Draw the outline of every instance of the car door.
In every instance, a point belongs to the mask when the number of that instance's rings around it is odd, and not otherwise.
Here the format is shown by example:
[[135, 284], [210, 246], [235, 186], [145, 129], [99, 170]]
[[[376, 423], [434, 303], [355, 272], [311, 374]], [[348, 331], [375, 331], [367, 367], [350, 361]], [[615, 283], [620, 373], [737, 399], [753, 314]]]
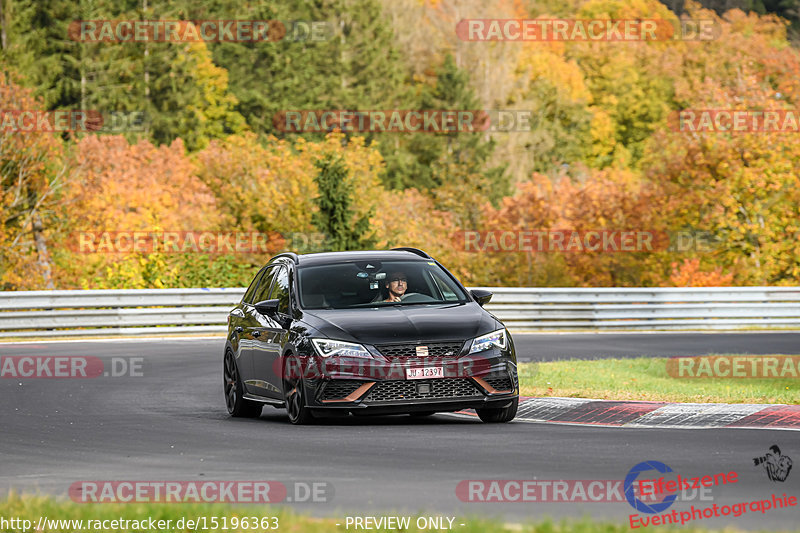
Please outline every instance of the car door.
[[281, 364], [280, 357], [288, 337], [288, 326], [290, 311], [290, 284], [289, 271], [286, 266], [282, 266], [276, 273], [269, 299], [278, 299], [278, 310], [273, 316], [261, 316], [258, 336], [254, 344], [253, 357], [254, 372], [256, 381], [260, 389], [258, 393], [267, 396], [282, 399]]
[[243, 330], [240, 334], [240, 340], [242, 355], [242, 364], [240, 370], [243, 375], [243, 380], [248, 390], [257, 394], [262, 394], [263, 392], [253, 366], [253, 358], [264, 324], [264, 318], [255, 310], [254, 303], [269, 299], [270, 291], [278, 266], [269, 266], [265, 270], [251, 299], [243, 305], [244, 317], [242, 321]]
[[229, 331], [233, 333], [232, 341], [235, 339], [234, 345], [235, 349], [235, 357], [240, 374], [243, 381], [251, 377], [252, 371], [252, 362], [249, 356], [246, 352], [250, 347], [252, 340], [248, 333], [244, 333], [246, 328], [249, 332], [252, 328], [251, 322], [252, 318], [247, 311], [248, 306], [252, 306], [254, 295], [267, 268], [262, 268], [257, 274], [244, 294], [241, 302], [230, 312], [228, 317]]

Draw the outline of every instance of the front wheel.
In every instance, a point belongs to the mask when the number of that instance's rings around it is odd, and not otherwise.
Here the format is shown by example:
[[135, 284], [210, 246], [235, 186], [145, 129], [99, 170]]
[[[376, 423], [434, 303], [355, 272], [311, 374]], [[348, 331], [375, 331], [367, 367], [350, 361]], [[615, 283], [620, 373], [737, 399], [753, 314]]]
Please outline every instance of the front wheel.
[[502, 408], [484, 408], [476, 409], [477, 414], [482, 421], [488, 423], [505, 423], [514, 419], [517, 413], [519, 399], [518, 397], [513, 399], [510, 406]]
[[[311, 423], [314, 417], [306, 404], [304, 385], [302, 377], [288, 376], [283, 381], [285, 402], [288, 416], [290, 423], [297, 425], [302, 425]], [[287, 368], [301, 368], [296, 360], [291, 360], [287, 362]]]
[[262, 413], [262, 404], [244, 399], [243, 394], [243, 387], [238, 370], [235, 359], [231, 351], [227, 351], [225, 355], [223, 372], [224, 382], [224, 389], [227, 411], [231, 416], [236, 417], [256, 418]]

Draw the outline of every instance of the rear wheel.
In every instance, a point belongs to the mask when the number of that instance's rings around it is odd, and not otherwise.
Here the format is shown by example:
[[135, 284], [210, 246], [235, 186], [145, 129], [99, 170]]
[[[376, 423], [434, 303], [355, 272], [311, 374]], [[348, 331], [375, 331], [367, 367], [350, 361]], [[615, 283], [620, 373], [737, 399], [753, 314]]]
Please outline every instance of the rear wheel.
[[[289, 420], [292, 424], [301, 425], [312, 423], [314, 417], [306, 404], [306, 397], [302, 377], [297, 377], [289, 375], [283, 379], [285, 402]], [[287, 361], [287, 368], [301, 368], [296, 358]], [[288, 371], [284, 374], [290, 374]]]
[[519, 399], [518, 397], [513, 399], [510, 406], [502, 408], [486, 408], [476, 409], [477, 414], [482, 421], [488, 423], [503, 423], [508, 422], [514, 419], [517, 413]]
[[225, 356], [223, 372], [224, 376], [224, 390], [227, 410], [231, 416], [253, 418], [260, 416], [262, 409], [262, 404], [244, 399], [243, 394], [243, 387], [238, 370], [235, 359], [231, 351], [227, 351]]

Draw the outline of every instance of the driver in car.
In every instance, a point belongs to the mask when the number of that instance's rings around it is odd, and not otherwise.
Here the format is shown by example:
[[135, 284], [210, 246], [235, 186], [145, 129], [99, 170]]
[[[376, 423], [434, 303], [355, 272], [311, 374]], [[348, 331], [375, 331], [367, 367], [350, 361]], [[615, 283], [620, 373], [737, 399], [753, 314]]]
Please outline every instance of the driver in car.
[[407, 289], [407, 278], [404, 272], [398, 272], [400, 271], [390, 273], [386, 280], [385, 285], [389, 292], [388, 298], [383, 301], [387, 302], [400, 302]]

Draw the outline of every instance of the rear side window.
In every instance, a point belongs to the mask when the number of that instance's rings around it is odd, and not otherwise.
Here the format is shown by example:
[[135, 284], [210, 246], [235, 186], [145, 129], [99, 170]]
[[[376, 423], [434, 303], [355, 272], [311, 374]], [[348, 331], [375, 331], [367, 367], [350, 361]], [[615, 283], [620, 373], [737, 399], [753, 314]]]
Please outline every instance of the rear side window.
[[268, 268], [266, 272], [261, 279], [258, 287], [256, 290], [252, 303], [257, 303], [269, 299], [269, 293], [273, 280], [278, 269], [275, 265]]
[[290, 294], [289, 285], [289, 279], [288, 270], [285, 268], [280, 268], [272, 288], [270, 299], [277, 299], [279, 302], [277, 312], [285, 314], [289, 314], [289, 298]]

